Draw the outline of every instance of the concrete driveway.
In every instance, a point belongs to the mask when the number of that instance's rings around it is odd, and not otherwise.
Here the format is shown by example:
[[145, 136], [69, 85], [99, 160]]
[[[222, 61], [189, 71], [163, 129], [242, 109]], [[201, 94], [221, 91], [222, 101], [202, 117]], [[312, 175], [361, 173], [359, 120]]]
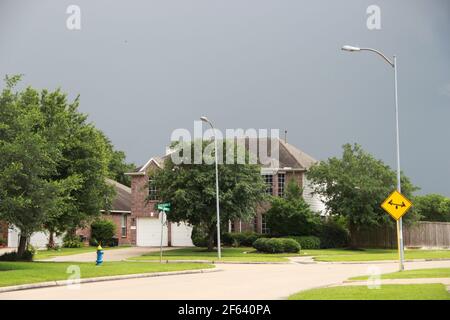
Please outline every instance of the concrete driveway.
[[15, 248], [0, 248], [0, 255], [4, 255], [2, 254], [10, 252], [12, 251], [14, 251], [17, 249]]
[[[218, 272], [198, 274], [165, 276], [150, 278], [133, 279], [83, 284], [77, 290], [70, 287], [57, 287], [10, 292], [0, 294], [0, 300], [11, 299], [201, 299], [283, 299], [291, 294], [302, 290], [339, 283], [350, 277], [368, 274], [370, 268], [378, 268], [381, 273], [397, 271], [398, 263], [356, 263], [352, 264], [324, 263], [307, 264], [293, 263], [291, 264], [267, 264], [263, 265], [247, 264], [223, 264], [216, 266], [223, 270]], [[450, 267], [450, 261], [432, 261], [428, 262], [406, 262], [406, 269]]]
[[[127, 247], [125, 248], [119, 248], [107, 250], [104, 251], [103, 260], [106, 261], [120, 261], [125, 260], [129, 258], [141, 255], [145, 253], [152, 252], [159, 252], [160, 248], [158, 247]], [[64, 262], [92, 262], [96, 260], [96, 251], [94, 247], [92, 252], [77, 254], [73, 255], [61, 256], [43, 260], [38, 260], [41, 261]], [[174, 247], [163, 247], [163, 250], [167, 250], [174, 249]]]

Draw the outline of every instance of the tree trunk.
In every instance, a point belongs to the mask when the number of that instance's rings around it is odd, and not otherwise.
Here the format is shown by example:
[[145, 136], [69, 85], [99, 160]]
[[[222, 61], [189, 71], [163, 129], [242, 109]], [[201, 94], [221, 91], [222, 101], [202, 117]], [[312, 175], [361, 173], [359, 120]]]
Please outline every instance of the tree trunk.
[[208, 235], [208, 242], [207, 251], [213, 251], [214, 249], [214, 243], [215, 233], [210, 231]]
[[207, 242], [208, 240], [207, 247], [207, 251], [214, 251], [214, 245], [216, 232], [216, 228], [215, 224], [212, 224], [208, 229], [208, 237]]
[[47, 245], [48, 249], [55, 249], [54, 233], [53, 231], [49, 231], [49, 240]]
[[357, 243], [355, 235], [356, 235], [356, 230], [357, 232], [358, 228], [355, 224], [350, 222], [349, 224], [350, 242], [350, 249], [357, 249]]
[[20, 257], [22, 257], [25, 251], [26, 250], [28, 237], [22, 234], [21, 233], [19, 240], [19, 244], [17, 252], [17, 255]]

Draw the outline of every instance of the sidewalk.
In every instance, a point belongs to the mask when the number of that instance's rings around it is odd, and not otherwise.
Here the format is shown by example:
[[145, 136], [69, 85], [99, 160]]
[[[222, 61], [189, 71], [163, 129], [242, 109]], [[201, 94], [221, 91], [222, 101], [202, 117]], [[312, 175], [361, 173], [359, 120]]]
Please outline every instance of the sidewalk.
[[[414, 278], [410, 279], [383, 279], [379, 280], [380, 285], [397, 284], [422, 284], [441, 283], [447, 286], [450, 286], [450, 278]], [[331, 286], [356, 286], [367, 285], [367, 280], [347, 280], [342, 283]], [[370, 280], [371, 283], [375, 282], [375, 280]]]

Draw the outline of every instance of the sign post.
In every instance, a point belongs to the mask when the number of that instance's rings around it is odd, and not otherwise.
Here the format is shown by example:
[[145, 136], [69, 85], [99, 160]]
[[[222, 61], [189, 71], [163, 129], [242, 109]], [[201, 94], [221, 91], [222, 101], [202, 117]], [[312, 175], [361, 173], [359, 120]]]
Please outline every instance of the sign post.
[[399, 259], [400, 271], [404, 270], [403, 269], [404, 258], [403, 237], [402, 218], [407, 212], [411, 208], [412, 204], [406, 197], [399, 192], [400, 191], [395, 190], [388, 196], [382, 204], [381, 207], [396, 220], [397, 228], [397, 238], [399, 255]]
[[161, 230], [160, 249], [160, 263], [162, 263], [162, 257], [163, 237], [163, 227], [167, 220], [166, 213], [170, 211], [171, 204], [169, 203], [161, 203], [157, 205], [157, 209], [160, 211], [161, 226]]

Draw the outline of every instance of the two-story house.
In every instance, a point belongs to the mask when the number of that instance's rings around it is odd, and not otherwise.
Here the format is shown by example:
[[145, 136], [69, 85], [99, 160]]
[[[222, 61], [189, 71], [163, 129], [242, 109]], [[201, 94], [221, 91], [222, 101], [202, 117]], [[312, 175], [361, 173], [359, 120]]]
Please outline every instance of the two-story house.
[[[129, 224], [129, 240], [131, 244], [139, 246], [159, 246], [161, 239], [161, 228], [163, 232], [163, 245], [172, 246], [192, 246], [191, 235], [192, 227], [184, 223], [169, 223], [162, 228], [155, 206], [158, 202], [158, 191], [152, 183], [149, 172], [163, 168], [165, 158], [170, 155], [159, 157], [152, 157], [145, 164], [129, 174], [132, 180], [131, 191], [131, 212]], [[285, 187], [289, 180], [294, 179], [303, 189], [303, 195], [305, 200], [316, 213], [325, 215], [325, 206], [318, 196], [311, 194], [311, 187], [304, 174], [317, 160], [295, 147], [278, 138], [278, 159], [265, 165], [261, 165], [261, 173], [267, 185], [267, 192], [275, 196], [284, 196]], [[251, 221], [230, 221], [228, 230], [233, 232], [252, 231], [263, 233], [269, 232], [264, 219], [264, 213], [267, 209], [267, 204], [261, 204], [257, 214]]]

